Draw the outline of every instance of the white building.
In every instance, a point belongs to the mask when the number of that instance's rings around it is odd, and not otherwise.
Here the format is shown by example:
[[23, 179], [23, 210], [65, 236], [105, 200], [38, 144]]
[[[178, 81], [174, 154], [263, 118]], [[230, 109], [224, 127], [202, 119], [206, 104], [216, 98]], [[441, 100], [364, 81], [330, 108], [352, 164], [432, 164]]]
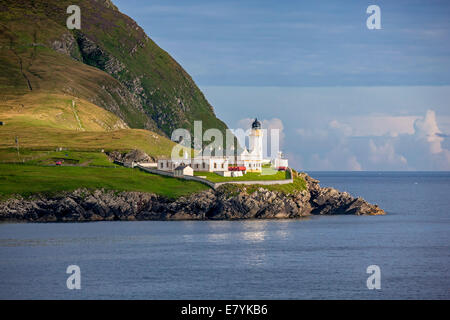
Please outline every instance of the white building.
[[[185, 159], [159, 159], [157, 167], [159, 170], [168, 171], [173, 171], [180, 166], [190, 166], [194, 171], [215, 172], [228, 176], [229, 175], [222, 172], [229, 172], [229, 166], [241, 167], [245, 168], [245, 172], [261, 172], [262, 170], [263, 163], [271, 163], [276, 168], [288, 166], [287, 159], [283, 159], [281, 153], [276, 158], [271, 160], [263, 158], [263, 132], [261, 129], [261, 124], [256, 118], [252, 125], [251, 132], [249, 136], [249, 151], [246, 147], [240, 154], [232, 156], [197, 156], [192, 159], [189, 159], [186, 154]], [[231, 175], [236, 176], [237, 172]]]
[[288, 159], [285, 159], [281, 151], [279, 151], [277, 157], [272, 159], [271, 158], [271, 163], [272, 167], [277, 168], [275, 169], [282, 168], [287, 168], [288, 166]]
[[245, 167], [247, 172], [262, 172], [263, 156], [263, 132], [261, 129], [261, 123], [256, 119], [252, 124], [252, 128], [251, 132], [249, 136], [249, 151], [245, 148], [239, 155], [235, 156], [230, 156], [229, 161], [232, 165], [240, 167]]
[[188, 165], [180, 165], [174, 169], [174, 176], [176, 177], [189, 176], [193, 176], [194, 174], [194, 170]]
[[225, 157], [213, 157], [215, 156], [201, 157], [202, 156], [191, 159], [159, 159], [157, 169], [165, 171], [172, 171], [179, 166], [189, 165], [194, 171], [212, 172], [221, 171], [228, 171], [228, 159]]

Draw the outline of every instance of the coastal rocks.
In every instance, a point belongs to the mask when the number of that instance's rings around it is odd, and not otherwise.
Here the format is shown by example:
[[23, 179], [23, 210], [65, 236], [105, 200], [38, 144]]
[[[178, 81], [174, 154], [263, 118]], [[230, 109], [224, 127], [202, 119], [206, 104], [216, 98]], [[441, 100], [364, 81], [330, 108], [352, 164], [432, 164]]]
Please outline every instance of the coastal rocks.
[[294, 196], [288, 196], [281, 193], [260, 188], [250, 194], [243, 190], [236, 195], [230, 196], [220, 188], [217, 191], [217, 197], [215, 205], [207, 214], [207, 218], [216, 220], [231, 219], [263, 219], [286, 218], [296, 218], [309, 215], [311, 210], [308, 193], [299, 193]]
[[323, 188], [319, 186], [319, 181], [306, 175], [305, 176], [311, 196], [311, 203], [312, 209], [311, 214], [318, 214], [322, 215], [327, 214], [341, 214], [364, 215], [382, 215], [386, 213], [376, 205], [369, 204], [369, 203], [360, 197], [356, 198], [352, 197], [348, 192], [341, 192], [333, 188], [327, 187]]
[[0, 221], [64, 222], [73, 221], [77, 222], [90, 221], [109, 221], [120, 220], [124, 221], [143, 220], [219, 220], [299, 218], [311, 215], [334, 215], [338, 214], [369, 215], [386, 214], [377, 205], [373, 205], [361, 198], [355, 198], [345, 192], [341, 192], [332, 188], [321, 188], [316, 180], [304, 175], [309, 190], [300, 191], [293, 194], [284, 194], [278, 191], [271, 191], [261, 187], [255, 190], [247, 191], [246, 187], [241, 187], [230, 193], [230, 189], [224, 186], [215, 191], [208, 190], [176, 199], [170, 199], [150, 193], [134, 192], [119, 192], [100, 190], [91, 191], [82, 189], [64, 193], [57, 196], [36, 196], [26, 199], [19, 197], [3, 201], [0, 205]]
[[122, 163], [141, 162], [155, 162], [155, 159], [149, 156], [149, 155], [142, 151], [137, 149], [135, 149], [125, 154], [123, 154], [117, 151], [113, 151], [108, 153], [108, 157], [113, 161], [124, 162]]

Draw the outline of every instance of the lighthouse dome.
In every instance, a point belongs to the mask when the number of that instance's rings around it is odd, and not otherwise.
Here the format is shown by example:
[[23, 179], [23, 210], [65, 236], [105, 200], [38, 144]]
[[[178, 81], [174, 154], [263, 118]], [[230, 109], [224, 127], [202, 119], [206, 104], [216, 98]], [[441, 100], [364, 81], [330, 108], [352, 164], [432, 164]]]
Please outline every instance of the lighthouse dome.
[[257, 119], [256, 117], [254, 121], [252, 124], [252, 129], [261, 129], [261, 124]]

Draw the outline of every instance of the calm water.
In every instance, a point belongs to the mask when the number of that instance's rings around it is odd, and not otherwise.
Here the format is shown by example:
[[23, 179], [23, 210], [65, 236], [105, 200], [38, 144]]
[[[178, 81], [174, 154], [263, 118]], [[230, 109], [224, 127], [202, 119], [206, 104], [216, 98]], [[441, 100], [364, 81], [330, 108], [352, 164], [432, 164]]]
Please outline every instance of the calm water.
[[[118, 298], [171, 299], [336, 299], [450, 299], [450, 173], [346, 173], [310, 173], [324, 185], [333, 186], [377, 203], [388, 212], [388, 216], [370, 217], [343, 216], [310, 218], [305, 220], [217, 222], [112, 222], [53, 224], [0, 224], [0, 298], [114, 299]], [[81, 290], [67, 290], [65, 269], [73, 263], [81, 267]], [[381, 290], [368, 290], [366, 286], [366, 267], [374, 264], [381, 267]]]

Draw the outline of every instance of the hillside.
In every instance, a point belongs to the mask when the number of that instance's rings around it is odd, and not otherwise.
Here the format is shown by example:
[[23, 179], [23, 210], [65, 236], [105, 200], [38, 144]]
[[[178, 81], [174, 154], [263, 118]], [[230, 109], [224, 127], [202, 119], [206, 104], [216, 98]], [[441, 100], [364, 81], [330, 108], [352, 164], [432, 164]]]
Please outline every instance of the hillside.
[[[0, 118], [4, 123], [0, 128], [0, 161], [13, 162], [21, 161], [27, 158], [26, 155], [38, 150], [54, 150], [58, 148], [89, 151], [110, 151], [115, 150], [124, 152], [133, 149], [139, 149], [144, 151], [154, 158], [169, 155], [174, 143], [165, 137], [144, 129], [130, 129], [126, 123], [115, 115], [85, 100], [77, 99], [67, 95], [38, 92], [31, 92], [20, 96], [5, 98], [0, 103]], [[17, 156], [15, 138], [18, 137], [21, 156]]]
[[0, 164], [0, 201], [7, 199], [14, 195], [29, 196], [38, 194], [43, 195], [57, 195], [63, 192], [75, 190], [79, 188], [83, 188], [91, 190], [111, 190], [115, 192], [124, 191], [138, 191], [148, 193], [154, 193], [169, 198], [175, 198], [208, 189], [208, 187], [200, 183], [192, 181], [185, 181], [146, 173], [138, 170], [121, 167], [112, 168], [87, 166], [88, 167], [70, 166], [64, 166], [60, 167], [25, 165]]
[[[133, 149], [142, 150], [154, 159], [170, 155], [174, 144], [169, 138], [173, 129], [181, 127], [191, 129], [194, 120], [203, 120], [203, 128], [215, 127], [223, 130], [227, 126], [215, 117], [213, 110], [191, 78], [176, 61], [154, 43], [132, 19], [120, 13], [110, 1], [40, 1], [20, 1], [0, 0], [0, 149], [0, 199], [14, 194], [55, 193], [74, 190], [78, 188], [149, 192], [168, 197], [177, 197], [206, 189], [201, 183], [161, 177], [114, 165], [107, 155], [112, 150], [123, 154]], [[80, 6], [82, 14], [82, 30], [68, 30], [66, 26], [66, 7], [75, 4]]]
[[[227, 126], [215, 116], [213, 109], [186, 71], [166, 52], [157, 46], [131, 18], [119, 12], [109, 0], [60, 1], [54, 0], [1, 0], [0, 5], [0, 64], [2, 68], [0, 75], [1, 101], [14, 99], [27, 93], [62, 94], [86, 101], [110, 111], [124, 121], [131, 128], [148, 129], [169, 137], [173, 129], [181, 127], [191, 129], [195, 120], [202, 120], [204, 129], [213, 127], [224, 130]], [[74, 3], [81, 8], [81, 30], [68, 30], [66, 26], [67, 13], [66, 8]]]

